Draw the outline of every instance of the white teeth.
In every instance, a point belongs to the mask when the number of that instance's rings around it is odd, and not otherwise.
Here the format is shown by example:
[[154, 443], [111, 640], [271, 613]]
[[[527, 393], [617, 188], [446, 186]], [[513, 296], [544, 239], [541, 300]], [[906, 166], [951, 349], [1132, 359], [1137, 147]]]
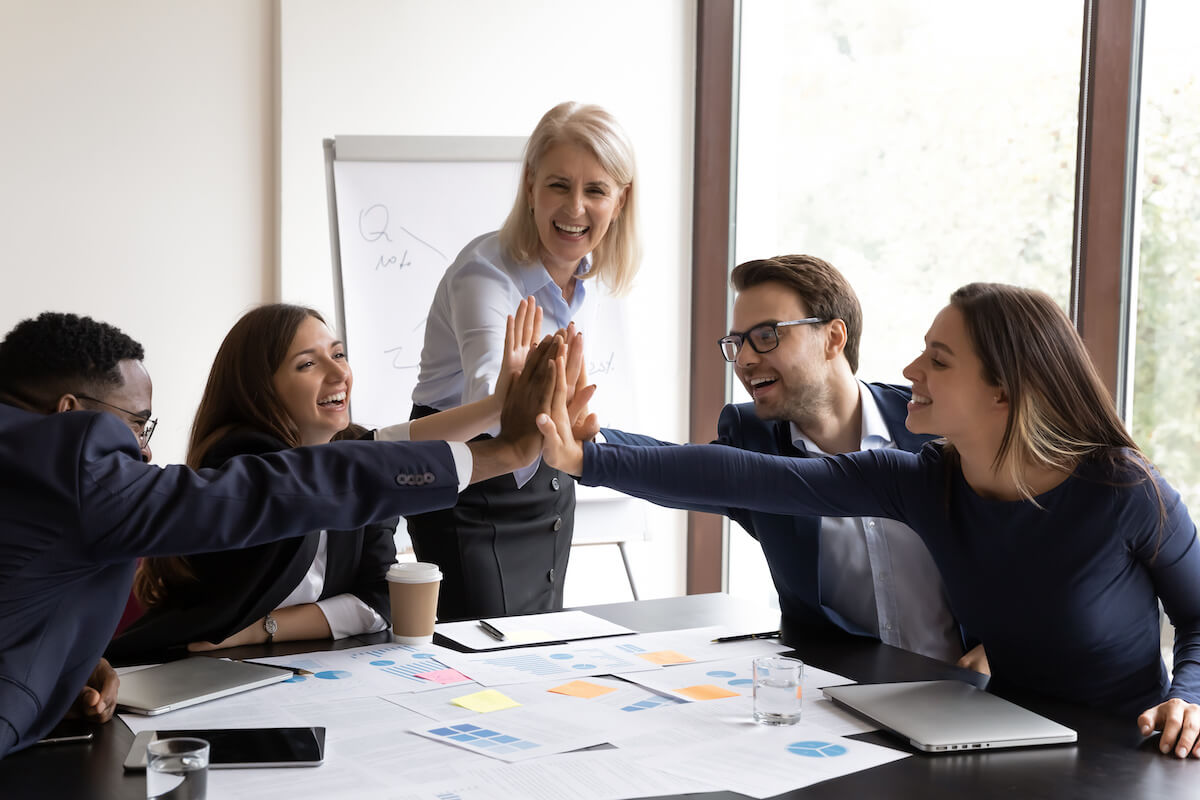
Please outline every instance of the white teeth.
[[318, 405], [325, 405], [340, 402], [344, 402], [346, 399], [346, 392], [341, 392], [330, 395], [322, 399], [318, 400]]
[[769, 377], [755, 377], [751, 379], [751, 385], [756, 387], [765, 383], [774, 382], [777, 378]]
[[555, 222], [556, 227], [564, 232], [575, 235], [581, 234], [587, 230], [588, 230], [588, 226], [584, 226], [568, 225]]
[[929, 404], [932, 402], [930, 398], [920, 395], [913, 393], [911, 399], [912, 403], [917, 404]]

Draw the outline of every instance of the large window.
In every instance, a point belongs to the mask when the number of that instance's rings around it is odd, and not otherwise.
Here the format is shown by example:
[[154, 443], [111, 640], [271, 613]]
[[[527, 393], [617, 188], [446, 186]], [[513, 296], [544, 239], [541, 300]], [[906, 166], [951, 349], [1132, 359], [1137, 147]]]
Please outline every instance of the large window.
[[[1044, 289], [1066, 307], [1070, 295], [1072, 230], [1083, 14], [1079, 3], [1023, 0], [1000, 4], [964, 3], [959, 0], [893, 0], [889, 2], [743, 0], [737, 114], [735, 262], [784, 253], [807, 253], [828, 259], [846, 275], [860, 296], [866, 319], [859, 376], [866, 380], [900, 381], [900, 370], [918, 352], [927, 326], [953, 289], [972, 280], [1004, 281]], [[766, 599], [775, 597], [758, 546], [748, 537], [736, 532], [729, 537], [729, 591]], [[739, 385], [735, 386], [735, 400], [746, 399]]]
[[1139, 135], [1140, 252], [1137, 264], [1137, 306], [1132, 368], [1132, 434], [1171, 483], [1181, 492], [1194, 517], [1200, 509], [1200, 329], [1195, 313], [1200, 304], [1200, 60], [1196, 53], [1195, 32], [1200, 24], [1200, 6], [1192, 3], [1148, 3], [1146, 13]]

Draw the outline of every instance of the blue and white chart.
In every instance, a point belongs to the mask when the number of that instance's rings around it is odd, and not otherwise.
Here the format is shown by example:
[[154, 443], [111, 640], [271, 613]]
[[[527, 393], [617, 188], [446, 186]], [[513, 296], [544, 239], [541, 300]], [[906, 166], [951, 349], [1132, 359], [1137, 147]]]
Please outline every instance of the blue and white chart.
[[615, 726], [611, 716], [618, 713], [606, 709], [578, 710], [570, 715], [563, 715], [555, 709], [538, 709], [530, 707], [522, 707], [500, 712], [454, 720], [411, 729], [413, 733], [507, 762], [517, 762], [605, 743], [609, 737], [608, 731]]
[[305, 694], [352, 696], [431, 691], [451, 685], [471, 685], [471, 680], [445, 663], [444, 656], [454, 651], [432, 644], [414, 645], [388, 643], [349, 649], [260, 659], [264, 663], [309, 671], [311, 675], [298, 675], [278, 685], [279, 694], [288, 694], [288, 703]]
[[673, 774], [716, 784], [754, 798], [765, 798], [855, 771], [862, 770], [907, 757], [907, 753], [851, 739], [836, 737], [819, 727], [802, 723], [794, 726], [773, 727], [749, 726], [738, 735], [725, 737], [720, 740], [654, 754], [656, 768]]
[[449, 653], [440, 657], [443, 662], [485, 686], [493, 686], [551, 680], [566, 680], [586, 676], [657, 670], [662, 667], [645, 657], [651, 652], [627, 638], [607, 643], [550, 645], [492, 653]]

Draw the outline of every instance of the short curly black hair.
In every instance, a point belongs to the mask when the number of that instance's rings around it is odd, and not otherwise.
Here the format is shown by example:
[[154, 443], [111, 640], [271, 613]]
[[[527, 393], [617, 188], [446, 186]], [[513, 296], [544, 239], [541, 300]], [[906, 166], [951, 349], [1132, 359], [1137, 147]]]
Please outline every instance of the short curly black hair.
[[91, 391], [118, 386], [123, 382], [118, 362], [129, 359], [141, 361], [145, 358], [142, 345], [112, 325], [70, 313], [44, 312], [35, 319], [27, 319], [17, 324], [0, 343], [0, 390], [21, 397], [58, 395], [65, 392]]

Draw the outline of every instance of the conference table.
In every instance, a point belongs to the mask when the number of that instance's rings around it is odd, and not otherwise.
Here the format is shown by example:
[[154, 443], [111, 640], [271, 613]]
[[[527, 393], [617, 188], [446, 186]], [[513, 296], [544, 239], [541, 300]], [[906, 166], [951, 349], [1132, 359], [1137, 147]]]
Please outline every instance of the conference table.
[[[1031, 695], [997, 690], [997, 694], [1077, 730], [1076, 744], [953, 754], [922, 754], [885, 732], [857, 734], [853, 738], [913, 753], [911, 757], [783, 794], [782, 798], [973, 798], [1181, 798], [1200, 797], [1200, 761], [1168, 758], [1157, 751], [1157, 737], [1143, 739], [1132, 720]], [[134, 736], [119, 718], [99, 727], [92, 743], [33, 747], [0, 760], [0, 799], [15, 800], [38, 798], [71, 798], [75, 800], [138, 800], [145, 797], [145, 776], [124, 773], [122, 764]], [[848, 636], [812, 636], [796, 646], [795, 655], [807, 663], [863, 683], [950, 678], [983, 685], [987, 680], [981, 675], [876, 642]], [[749, 632], [777, 628], [779, 618], [765, 609], [719, 593], [585, 607], [588, 612], [644, 633], [718, 624]], [[312, 649], [312, 643], [281, 643], [222, 651], [221, 655], [239, 658], [285, 655]], [[334, 642], [335, 649], [380, 643], [386, 634]], [[712, 800], [744, 797], [731, 791], [687, 796]]]

